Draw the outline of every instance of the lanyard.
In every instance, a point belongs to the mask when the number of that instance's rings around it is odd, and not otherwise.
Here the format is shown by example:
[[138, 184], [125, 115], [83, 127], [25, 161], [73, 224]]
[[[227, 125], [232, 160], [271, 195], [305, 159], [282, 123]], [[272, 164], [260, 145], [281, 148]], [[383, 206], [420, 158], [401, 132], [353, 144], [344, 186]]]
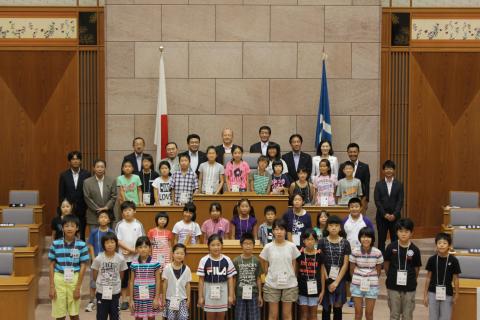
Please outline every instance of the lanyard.
[[[142, 182], [144, 186], [145, 192], [146, 193], [150, 193], [150, 184], [152, 171], [149, 172], [149, 177], [147, 181], [149, 183], [145, 184], [145, 173], [142, 174]], [[148, 189], [147, 187], [148, 185]]]
[[[372, 267], [369, 263], [369, 259], [373, 250], [372, 251], [372, 246], [370, 249], [370, 253], [367, 251], [365, 251], [365, 257], [363, 254], [363, 249], [361, 246], [360, 251], [360, 257], [363, 259], [365, 259], [365, 264], [367, 265], [360, 268], [362, 268], [372, 270], [376, 268], [376, 264], [373, 266]], [[358, 267], [358, 263], [357, 261], [357, 265]]]
[[400, 250], [399, 241], [397, 244], [397, 249], [398, 265], [398, 269], [401, 271], [406, 271], [407, 269], [407, 261], [408, 253], [410, 245], [410, 242], [406, 249], [405, 260], [405, 268], [406, 269], [402, 270], [400, 262]]
[[[239, 216], [239, 221], [240, 233], [240, 237], [243, 233], [242, 226], [242, 220], [244, 219], [240, 219], [240, 218]], [[247, 226], [245, 230], [245, 233], [248, 232], [249, 226], [249, 222], [250, 216], [246, 219], [247, 225]]]
[[[65, 248], [65, 241], [64, 239], [62, 244], [63, 252], [63, 256], [66, 262], [67, 255], [66, 257]], [[71, 265], [70, 267], [74, 268], [74, 258], [72, 257]], [[73, 249], [76, 249], [76, 238], [74, 241]], [[70, 257], [72, 254], [72, 249], [70, 249]], [[65, 261], [66, 267], [68, 267], [67, 261], [66, 263]]]
[[[292, 232], [296, 233], [298, 231], [297, 228], [298, 221], [300, 221], [300, 217], [302, 216], [298, 216], [292, 208], [293, 218]], [[300, 213], [304, 212], [303, 211], [303, 208], [302, 211]]]
[[[210, 254], [210, 263], [211, 271], [212, 283], [214, 283], [214, 277], [213, 260], [212, 256]], [[218, 262], [218, 268], [217, 270], [221, 269], [220, 268], [222, 257], [220, 254], [220, 260]], [[220, 283], [220, 276], [221, 275], [217, 274], [217, 283]]]
[[[308, 266], [307, 255], [306, 250], [304, 250], [304, 254], [305, 268], [305, 273], [307, 277], [307, 281], [311, 280], [310, 279], [308, 271]], [[314, 274], [313, 278], [315, 281], [316, 269], [316, 262], [317, 250], [315, 250], [314, 258], [313, 263], [313, 268]]]
[[449, 257], [449, 253], [447, 256], [447, 260], [446, 260], [444, 273], [443, 280], [442, 284], [439, 283], [439, 277], [438, 279], [439, 271], [438, 255], [437, 253], [436, 260], [436, 271], [437, 285], [445, 286], [446, 275], [447, 271]]
[[[104, 275], [105, 273], [109, 274], [107, 272], [104, 272], [104, 274], [102, 276], [104, 282], [106, 286], [111, 286], [113, 287], [114, 278], [113, 273], [110, 277], [110, 274], [109, 277], [105, 277]], [[105, 262], [111, 263], [112, 266], [115, 258], [115, 252], [113, 256], [114, 257], [108, 257], [104, 251]], [[118, 270], [116, 270], [116, 266], [114, 266], [116, 273], [118, 273]]]
[[339, 243], [339, 247], [338, 258], [337, 265], [334, 264], [333, 259], [333, 254], [332, 249], [330, 243], [330, 242], [327, 237], [326, 241], [327, 239], [328, 248], [329, 246], [330, 256], [331, 264], [338, 267], [340, 266], [340, 260], [343, 246], [342, 245], [343, 238], [342, 237]]

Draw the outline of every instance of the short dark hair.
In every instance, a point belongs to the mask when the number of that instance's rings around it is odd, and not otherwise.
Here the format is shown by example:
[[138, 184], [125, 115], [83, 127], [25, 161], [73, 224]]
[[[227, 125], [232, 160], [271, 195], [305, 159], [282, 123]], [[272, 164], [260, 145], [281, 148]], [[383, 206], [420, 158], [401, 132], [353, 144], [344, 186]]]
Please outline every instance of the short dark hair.
[[363, 236], [371, 238], [371, 246], [373, 246], [375, 241], [375, 234], [374, 230], [369, 227], [364, 227], [359, 231], [358, 236], [358, 240], [361, 241], [361, 237]]
[[347, 150], [351, 148], [357, 148], [360, 152], [360, 148], [358, 144], [354, 142], [352, 142], [348, 144], [347, 149]]
[[[143, 155], [142, 163], [144, 159], [145, 160], [146, 160], [150, 162], [151, 164], [152, 170], [154, 170], [154, 160], [152, 156], [150, 155]], [[143, 168], [143, 165], [142, 166]]]
[[282, 229], [287, 230], [287, 224], [285, 220], [281, 219], [275, 219], [272, 224], [272, 230], [276, 228], [278, 228]]
[[67, 154], [67, 158], [69, 162], [70, 161], [75, 157], [76, 157], [80, 160], [82, 160], [82, 153], [79, 151], [71, 151]]
[[271, 129], [270, 127], [266, 125], [262, 125], [259, 129], [259, 133], [263, 130], [267, 130], [271, 136]]
[[350, 204], [358, 203], [361, 207], [362, 205], [362, 204], [361, 200], [357, 197], [355, 197], [351, 198], [348, 202], [348, 207], [350, 207]]
[[158, 212], [155, 217], [155, 223], [157, 227], [158, 225], [158, 219], [161, 218], [166, 218], [167, 221], [164, 227], [166, 228], [168, 225], [169, 221], [169, 217], [167, 212], [161, 211], [162, 212]]
[[275, 207], [271, 205], [267, 205], [264, 209], [264, 215], [268, 212], [273, 212], [276, 216], [276, 209]]
[[405, 229], [411, 232], [413, 232], [414, 228], [414, 223], [411, 219], [407, 218], [400, 218], [396, 224], [396, 231], [398, 231], [402, 229]]
[[277, 152], [275, 159], [278, 160], [281, 158], [281, 152], [280, 145], [279, 145], [275, 143], [276, 144], [268, 144], [267, 149], [267, 158], [269, 158], [270, 159], [268, 154], [268, 150], [271, 149], [275, 149]]
[[[129, 163], [133, 168], [134, 166], [134, 165], [132, 161], [128, 159], [124, 159], [122, 162], [121, 167], [123, 168], [125, 164]], [[123, 174], [123, 171], [122, 172]]]
[[382, 168], [384, 171], [386, 168], [390, 168], [395, 170], [396, 166], [394, 162], [395, 161], [389, 160], [387, 160], [383, 163]]
[[300, 196], [303, 202], [305, 202], [305, 196], [298, 190], [297, 190], [293, 192], [291, 196], [291, 199], [293, 203], [293, 199], [297, 196]]
[[289, 143], [291, 144], [292, 140], [295, 138], [300, 138], [298, 139], [302, 142], [300, 143], [303, 143], [303, 138], [300, 134], [294, 133], [296, 134], [292, 134], [289, 139]]
[[65, 215], [62, 220], [62, 227], [66, 225], [68, 223], [74, 223], [78, 228], [80, 225], [80, 221], [78, 217], [72, 214], [68, 214], [70, 215]]
[[183, 158], [187, 158], [190, 163], [191, 160], [190, 155], [187, 153], [183, 153], [178, 156], [179, 157], [179, 161]]
[[191, 220], [194, 221], [196, 220], [196, 207], [194, 203], [193, 202], [189, 202], [185, 204], [183, 208], [183, 212], [188, 212], [192, 213], [192, 217]]
[[94, 162], [94, 166], [98, 163], [100, 162], [103, 163], [103, 164], [106, 168], [107, 164], [106, 166], [106, 161], [102, 159], [96, 159]]
[[260, 155], [257, 160], [257, 164], [261, 162], [262, 161], [268, 162], [267, 163], [268, 166], [269, 161], [268, 157], [263, 155]]
[[[163, 160], [162, 162], [161, 160], [158, 166], [159, 172], [161, 168], [164, 165], [168, 167], [169, 171], [171, 170], [171, 168], [170, 164], [167, 160]], [[168, 173], [170, 174], [172, 173]]]
[[185, 245], [181, 243], [179, 243], [175, 244], [172, 248], [172, 253], [176, 251], [176, 250], [180, 248], [183, 249], [185, 254], [187, 253], [187, 250]]
[[129, 208], [134, 210], [134, 211], [136, 210], [136, 206], [134, 202], [132, 201], [127, 200], [127, 201], [122, 202], [120, 206], [120, 208], [122, 212], [127, 209], [129, 209]]
[[316, 232], [313, 228], [307, 228], [301, 235], [301, 239], [302, 243], [305, 239], [307, 239], [311, 236], [313, 236], [316, 241], [318, 241], [318, 236]]
[[447, 241], [450, 246], [452, 243], [452, 238], [450, 234], [443, 232], [441, 232], [437, 234], [435, 238], [435, 243], [436, 245], [438, 241], [443, 240]]
[[207, 245], [210, 246], [211, 242], [215, 241], [216, 240], [220, 241], [223, 245], [223, 238], [218, 234], [214, 234], [210, 235], [207, 241]]
[[245, 240], [251, 240], [255, 245], [255, 239], [252, 233], [248, 232], [246, 232], [242, 234], [240, 238], [240, 244], [242, 245]]
[[340, 227], [340, 229], [339, 236], [344, 237], [347, 235], [343, 229], [342, 223], [342, 219], [339, 217], [335, 215], [332, 215], [328, 217], [326, 224], [325, 229], [323, 232], [323, 234], [325, 237], [329, 235], [328, 228], [329, 225], [334, 224], [339, 225]]
[[165, 149], [168, 145], [172, 144], [175, 145], [175, 146], [178, 150], [178, 144], [177, 146], [176, 142], [170, 141], [171, 142], [167, 142], [165, 145]]
[[321, 147], [324, 143], [328, 143], [330, 147], [329, 155], [333, 155], [334, 154], [333, 147], [331, 141], [324, 139], [325, 140], [321, 140], [317, 147], [316, 153], [317, 155], [321, 155]]
[[105, 251], [105, 243], [106, 241], [111, 240], [115, 241], [116, 245], [116, 250], [118, 247], [118, 239], [115, 233], [110, 231], [108, 231], [102, 236], [101, 241], [101, 246], [104, 251]]
[[112, 219], [111, 215], [109, 211], [110, 210], [102, 210], [96, 213], [97, 220], [102, 214], [106, 214], [111, 221]]
[[220, 203], [218, 202], [213, 202], [210, 204], [209, 211], [210, 213], [214, 208], [217, 212], [218, 211], [222, 212], [222, 207]]
[[143, 137], [137, 136], [139, 137], [135, 137], [132, 142], [132, 145], [134, 145], [136, 140], [141, 140], [145, 146], [145, 141]]
[[200, 142], [200, 136], [198, 134], [194, 133], [190, 134], [187, 137], [187, 143], [189, 143], [191, 139], [195, 139], [194, 138], [199, 140]]
[[297, 174], [302, 172], [307, 173], [307, 175], [309, 174], [309, 170], [304, 166], [299, 166], [297, 170]]
[[347, 160], [349, 161], [345, 161], [344, 164], [344, 168], [347, 166], [352, 166], [350, 167], [355, 168], [355, 164], [351, 161]]
[[214, 150], [216, 154], [216, 151], [217, 153], [215, 146], [211, 145], [207, 147], [206, 152], [207, 154], [210, 150]]
[[275, 170], [274, 171], [275, 166], [281, 166], [282, 168], [282, 173], [284, 168], [283, 166], [283, 162], [280, 160], [274, 160], [272, 163], [272, 171], [274, 174]]
[[150, 239], [146, 236], [142, 236], [138, 237], [135, 244], [135, 248], [137, 248], [143, 245], [147, 245], [147, 246], [151, 247], [151, 243]]

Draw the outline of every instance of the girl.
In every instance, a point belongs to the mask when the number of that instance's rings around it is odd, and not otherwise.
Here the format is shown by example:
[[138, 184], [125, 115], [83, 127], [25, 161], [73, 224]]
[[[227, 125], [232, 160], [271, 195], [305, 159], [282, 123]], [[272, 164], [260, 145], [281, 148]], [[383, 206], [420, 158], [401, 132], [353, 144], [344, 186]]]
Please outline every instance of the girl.
[[229, 257], [222, 255], [223, 240], [219, 235], [215, 234], [208, 237], [208, 244], [209, 254], [205, 256], [200, 260], [197, 271], [199, 279], [198, 286], [198, 305], [204, 308], [207, 320], [216, 320], [224, 319], [229, 306], [233, 304], [234, 300], [234, 282], [233, 277], [236, 273], [233, 263]]
[[213, 234], [218, 234], [222, 238], [230, 239], [230, 224], [228, 220], [222, 217], [222, 208], [219, 202], [212, 202], [209, 210], [211, 218], [205, 221], [202, 225], [201, 230], [204, 235], [204, 243], [207, 243], [208, 238]]
[[156, 215], [155, 220], [156, 228], [153, 228], [148, 231], [147, 235], [152, 245], [152, 257], [154, 261], [158, 261], [160, 263], [162, 270], [166, 264], [170, 263], [171, 248], [173, 243], [173, 233], [169, 230], [167, 228], [169, 221], [169, 215], [165, 212], [160, 212]]
[[281, 158], [280, 146], [277, 144], [269, 144], [267, 148], [267, 157], [269, 161], [269, 163], [266, 170], [271, 176], [274, 172], [273, 167], [273, 163], [276, 159], [282, 162], [282, 174], [287, 174], [288, 172], [288, 168], [286, 162], [282, 159]]
[[365, 316], [367, 320], [373, 320], [373, 312], [376, 300], [378, 296], [379, 288], [379, 277], [382, 269], [383, 257], [381, 251], [373, 246], [375, 239], [375, 233], [370, 227], [365, 227], [359, 230], [358, 236], [361, 246], [353, 249], [349, 259], [350, 261], [350, 274], [352, 278], [350, 289], [351, 295], [353, 299], [355, 308], [355, 319], [362, 319], [363, 315], [363, 300], [365, 297]]
[[272, 166], [273, 164], [273, 170], [271, 186], [271, 194], [281, 194], [288, 195], [289, 190], [288, 188], [290, 185], [290, 179], [289, 179], [287, 174], [282, 173], [283, 171], [284, 166], [283, 162], [279, 160], [274, 160]]
[[154, 165], [153, 157], [149, 155], [144, 155], [142, 162], [142, 169], [139, 175], [142, 183], [141, 187], [143, 195], [143, 203], [146, 205], [155, 205], [155, 198], [153, 194], [153, 182], [160, 176], [156, 171], [152, 169]]
[[249, 183], [250, 191], [259, 194], [267, 194], [270, 192], [271, 184], [271, 175], [266, 170], [268, 163], [268, 158], [262, 155], [258, 158], [257, 163], [258, 167], [257, 168], [257, 172], [251, 172], [249, 178]]
[[152, 185], [154, 192], [155, 204], [161, 206], [170, 206], [172, 203], [170, 183], [170, 165], [168, 161], [161, 161], [159, 165], [160, 176], [155, 179]]
[[316, 232], [312, 229], [307, 229], [302, 235], [302, 243], [304, 247], [300, 251], [301, 255], [297, 258], [298, 270], [299, 294], [298, 303], [300, 307], [300, 320], [317, 320], [317, 311], [319, 302], [321, 302], [324, 294], [326, 273], [324, 264], [324, 256], [322, 252], [316, 248], [318, 240]]
[[160, 306], [161, 283], [160, 270], [160, 263], [152, 259], [151, 253], [151, 243], [147, 236], [141, 236], [136, 241], [135, 249], [138, 255], [131, 264], [131, 273], [129, 286], [130, 290], [130, 306], [132, 314], [136, 320], [144, 319], [146, 317], [150, 320], [154, 320]]
[[237, 204], [234, 208], [233, 213], [233, 217], [231, 221], [232, 227], [231, 235], [232, 239], [239, 240], [243, 234], [247, 232], [257, 235], [257, 219], [256, 221], [254, 210], [250, 203], [248, 199], [242, 198]]
[[342, 320], [342, 307], [346, 300], [346, 295], [345, 276], [348, 269], [349, 257], [351, 250], [349, 242], [341, 236], [345, 235], [341, 228], [342, 220], [337, 216], [330, 216], [327, 221], [326, 230], [326, 237], [320, 240], [318, 248], [325, 254], [325, 266], [327, 274], [326, 288], [322, 303], [323, 308], [322, 313], [322, 320], [329, 320], [333, 305], [334, 320]]
[[184, 205], [183, 212], [183, 219], [175, 224], [172, 231], [175, 236], [175, 243], [192, 244], [199, 243], [199, 237], [201, 234], [201, 230], [199, 225], [195, 222], [196, 218], [196, 206], [191, 202]]
[[317, 194], [316, 204], [323, 207], [328, 206], [335, 206], [335, 191], [337, 184], [337, 176], [333, 174], [331, 169], [329, 160], [321, 159], [319, 166], [320, 174], [312, 178], [313, 184], [316, 189], [316, 196]]
[[328, 218], [330, 215], [327, 211], [323, 210], [317, 215], [316, 227], [314, 227], [314, 230], [317, 234], [317, 236], [319, 240], [323, 238], [324, 231], [326, 230], [326, 225]]
[[317, 156], [312, 157], [312, 176], [319, 176], [319, 164], [322, 159], [328, 160], [331, 165], [332, 174], [337, 177], [338, 175], [339, 166], [337, 157], [332, 155], [334, 154], [331, 142], [327, 140], [322, 140], [317, 148]]
[[164, 317], [170, 320], [187, 320], [189, 317], [189, 312], [191, 291], [190, 284], [192, 277], [190, 268], [186, 265], [184, 263], [186, 252], [186, 247], [182, 244], [176, 244], [173, 248], [173, 260], [171, 264], [167, 264], [162, 274], [163, 282], [163, 304], [165, 307]]
[[72, 214], [73, 210], [73, 205], [69, 200], [65, 198], [61, 203], [59, 210], [57, 210], [58, 214], [52, 219], [51, 223], [52, 235], [52, 239], [56, 240], [62, 238], [63, 234], [62, 221], [65, 216], [68, 215]]
[[117, 184], [120, 204], [126, 201], [133, 201], [137, 205], [143, 205], [142, 183], [138, 175], [133, 174], [133, 163], [129, 160], [124, 160], [122, 164], [122, 175], [117, 178]]
[[274, 241], [266, 244], [260, 254], [265, 272], [266, 270], [265, 284], [263, 288], [264, 294], [264, 301], [268, 303], [269, 307], [268, 314], [268, 320], [274, 320], [278, 319], [279, 302], [282, 301], [282, 313], [281, 320], [292, 320], [292, 303], [296, 302], [298, 295], [298, 284], [295, 270], [296, 268], [296, 260], [300, 255], [300, 253], [294, 244], [286, 240], [286, 224], [283, 220], [275, 219], [273, 225]]
[[289, 241], [293, 242], [297, 247], [301, 247], [301, 236], [304, 231], [309, 228], [312, 228], [311, 217], [309, 213], [303, 208], [304, 201], [303, 196], [299, 193], [295, 193], [292, 198], [293, 203], [293, 207], [284, 214], [282, 219], [287, 223], [287, 232]]
[[199, 192], [206, 194], [219, 194], [223, 188], [224, 182], [224, 167], [216, 161], [217, 154], [214, 146], [209, 146], [207, 149], [207, 157], [208, 161], [200, 164], [198, 171], [199, 171]]
[[248, 177], [250, 172], [250, 168], [247, 162], [242, 160], [243, 148], [239, 146], [235, 146], [232, 150], [232, 160], [228, 162], [225, 168], [225, 173], [227, 184], [227, 190], [231, 192], [243, 192], [247, 191], [248, 183]]
[[308, 170], [304, 167], [299, 167], [297, 172], [299, 179], [291, 184], [289, 189], [290, 194], [299, 193], [303, 196], [306, 205], [313, 204], [315, 199], [315, 190], [313, 184], [308, 181]]

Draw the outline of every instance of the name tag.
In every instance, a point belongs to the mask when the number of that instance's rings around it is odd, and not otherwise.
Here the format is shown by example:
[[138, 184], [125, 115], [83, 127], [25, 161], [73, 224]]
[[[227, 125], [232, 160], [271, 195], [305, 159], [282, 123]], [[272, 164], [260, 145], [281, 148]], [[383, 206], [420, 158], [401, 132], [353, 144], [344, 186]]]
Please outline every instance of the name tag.
[[288, 281], [288, 274], [285, 272], [279, 272], [277, 276], [277, 284], [280, 285], [286, 285]]
[[400, 286], [406, 286], [407, 284], [407, 271], [403, 271], [399, 270], [398, 272], [397, 270], [397, 279], [396, 284]]
[[180, 195], [180, 200], [179, 200], [181, 204], [185, 204], [189, 202], [189, 194], [185, 192], [182, 192]]
[[161, 255], [158, 255], [158, 260], [159, 264], [163, 267], [165, 259], [164, 255], [163, 254], [159, 254]]
[[318, 294], [317, 280], [308, 280], [307, 283], [307, 291], [308, 295], [314, 295]]
[[273, 239], [273, 235], [272, 234], [268, 234], [267, 236], [267, 240], [272, 241]]
[[447, 300], [446, 299], [446, 287], [444, 286], [436, 286], [436, 300], [443, 301]]
[[370, 289], [370, 281], [368, 277], [362, 277], [361, 280], [360, 286], [360, 290], [364, 292], [368, 292]]
[[323, 207], [327, 207], [328, 205], [328, 196], [321, 196], [320, 199], [320, 206]]
[[141, 286], [139, 286], [139, 299], [142, 300], [148, 300], [150, 297], [149, 291], [149, 287], [145, 285]]
[[64, 270], [64, 281], [68, 283], [69, 283], [73, 282], [74, 276], [74, 271], [73, 267], [65, 267]]
[[169, 309], [173, 310], [174, 311], [178, 311], [180, 307], [180, 298], [178, 297], [172, 297], [171, 299], [170, 297]]
[[246, 285], [242, 287], [242, 299], [245, 300], [251, 300], [253, 296], [253, 286], [249, 285]]
[[151, 194], [149, 193], [143, 193], [143, 203], [146, 204], [150, 204], [151, 198]]
[[219, 300], [221, 297], [221, 292], [220, 285], [212, 285], [210, 288], [210, 299], [215, 300]]
[[102, 291], [102, 299], [105, 300], [110, 300], [112, 299], [113, 291], [113, 287], [111, 286], [103, 286]]
[[232, 185], [231, 189], [233, 193], [234, 192], [239, 192], [240, 190], [239, 185]]
[[79, 259], [80, 255], [80, 253], [78, 249], [71, 249], [71, 257], [74, 259]]
[[169, 199], [163, 199], [165, 200], [160, 200], [159, 202], [160, 206], [170, 206], [171, 204], [171, 200]]
[[340, 270], [341, 269], [337, 266], [331, 266], [329, 274], [329, 278], [333, 280], [336, 280], [338, 277]]
[[292, 239], [293, 243], [297, 246], [300, 246], [301, 245], [300, 240], [300, 234], [298, 233], [293, 233], [292, 235]]

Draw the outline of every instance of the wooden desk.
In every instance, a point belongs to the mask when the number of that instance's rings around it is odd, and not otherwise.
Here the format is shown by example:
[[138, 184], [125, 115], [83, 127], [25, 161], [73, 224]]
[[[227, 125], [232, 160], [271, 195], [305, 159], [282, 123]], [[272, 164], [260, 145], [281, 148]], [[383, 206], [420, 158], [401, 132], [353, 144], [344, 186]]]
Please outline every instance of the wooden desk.
[[335, 215], [339, 217], [343, 220], [345, 218], [349, 215], [349, 210], [347, 206], [330, 206], [326, 207], [314, 206], [305, 206], [304, 209], [311, 214], [312, 220], [312, 226], [316, 226], [317, 217], [320, 212], [325, 211], [326, 211], [331, 215], [329, 216]]
[[[135, 218], [141, 222], [146, 232], [150, 229], [156, 227], [155, 221], [155, 217], [158, 212], [164, 211], [168, 213], [169, 217], [169, 223], [166, 229], [172, 230], [176, 222], [183, 219], [183, 206], [146, 206], [144, 207], [137, 207], [136, 211]], [[197, 217], [197, 222], [199, 221]]]
[[[27, 206], [25, 207], [28, 208], [33, 208], [34, 216], [34, 221], [36, 224], [43, 225], [44, 223], [43, 218], [43, 214], [44, 206], [46, 205], [41, 204], [43, 205]], [[0, 216], [2, 213], [4, 208], [11, 208], [8, 206], [0, 206]], [[49, 223], [49, 221], [48, 221], [45, 223]], [[1, 220], [1, 216], [0, 218]]]
[[453, 307], [452, 319], [457, 320], [476, 319], [477, 315], [477, 288], [480, 287], [480, 279], [459, 279], [459, 297]]
[[33, 275], [27, 276], [12, 276], [0, 277], [0, 309], [2, 313], [1, 318], [4, 319], [16, 319], [35, 320], [35, 310], [37, 298], [36, 297], [37, 289], [35, 280]]
[[29, 238], [30, 246], [38, 246], [39, 248], [43, 248], [44, 243], [45, 235], [43, 231], [44, 230], [43, 225], [35, 224], [16, 224], [13, 226], [0, 226], [0, 228], [17, 228], [28, 227], [29, 229]]
[[14, 256], [15, 276], [27, 276], [31, 275], [38, 276], [41, 271], [40, 257], [39, 246], [33, 246], [31, 247], [20, 247], [14, 248]]

